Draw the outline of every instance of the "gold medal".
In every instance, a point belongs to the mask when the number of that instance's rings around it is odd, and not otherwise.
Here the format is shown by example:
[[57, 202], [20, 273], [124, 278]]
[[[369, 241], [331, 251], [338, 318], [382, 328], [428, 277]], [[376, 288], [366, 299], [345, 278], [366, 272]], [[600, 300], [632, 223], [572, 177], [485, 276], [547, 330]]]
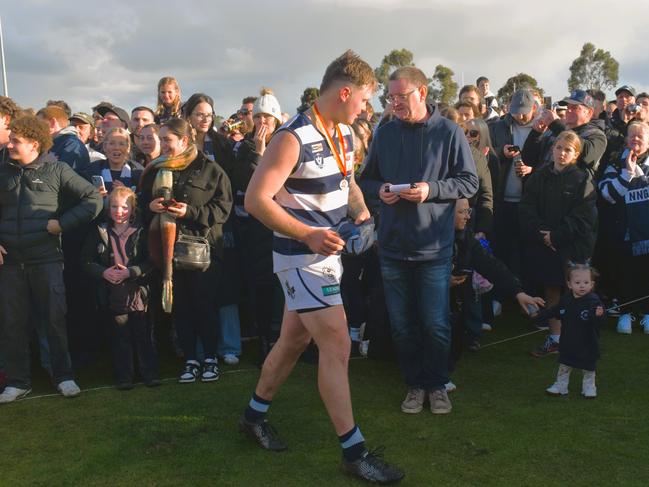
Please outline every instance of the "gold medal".
[[348, 183], [347, 179], [342, 179], [339, 184], [340, 189], [343, 190], [347, 189], [349, 187], [349, 183]]

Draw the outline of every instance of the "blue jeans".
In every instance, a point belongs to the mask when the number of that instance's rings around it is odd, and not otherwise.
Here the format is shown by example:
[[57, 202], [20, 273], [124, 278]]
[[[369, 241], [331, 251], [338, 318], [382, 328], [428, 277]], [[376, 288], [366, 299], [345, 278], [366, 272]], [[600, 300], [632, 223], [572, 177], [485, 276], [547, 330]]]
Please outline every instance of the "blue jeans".
[[217, 349], [218, 355], [223, 356], [229, 354], [241, 356], [241, 340], [239, 314], [237, 304], [231, 304], [219, 308], [220, 321], [218, 347]]
[[390, 320], [393, 340], [400, 366], [408, 388], [419, 388], [429, 391], [441, 389], [448, 380], [448, 364], [451, 340], [451, 326], [449, 316], [449, 285], [451, 269], [451, 260], [433, 261], [402, 261], [381, 257], [381, 270], [384, 284], [386, 303]]

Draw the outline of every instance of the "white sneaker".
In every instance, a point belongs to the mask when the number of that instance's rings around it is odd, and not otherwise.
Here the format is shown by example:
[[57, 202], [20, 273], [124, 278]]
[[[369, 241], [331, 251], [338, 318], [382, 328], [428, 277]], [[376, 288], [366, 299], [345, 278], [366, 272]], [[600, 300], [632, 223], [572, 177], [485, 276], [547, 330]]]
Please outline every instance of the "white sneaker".
[[582, 383], [582, 396], [588, 399], [592, 399], [597, 397], [597, 390], [595, 380], [596, 375], [595, 371], [584, 371]]
[[618, 319], [617, 328], [617, 332], [621, 334], [632, 334], [632, 322], [634, 319], [630, 313], [620, 315]]
[[563, 384], [556, 381], [558, 382], [556, 382], [546, 389], [547, 394], [554, 396], [561, 396], [566, 395], [569, 393], [567, 384]]
[[456, 390], [457, 388], [457, 386], [451, 381], [450, 381], [445, 384], [445, 388], [447, 392], [452, 392]]
[[643, 328], [644, 332], [644, 334], [649, 334], [649, 315], [647, 314], [645, 314], [640, 322], [640, 324]]
[[7, 386], [4, 390], [0, 396], [0, 404], [10, 403], [23, 398], [28, 395], [31, 391], [31, 389], [23, 389]]
[[494, 317], [500, 316], [502, 313], [502, 306], [500, 302], [496, 300], [492, 300], [492, 309]]
[[492, 326], [488, 323], [482, 323], [481, 327], [482, 331], [492, 331]]
[[239, 359], [236, 355], [232, 354], [226, 354], [223, 356], [223, 360], [226, 364], [231, 365], [236, 365], [239, 363]]
[[367, 357], [369, 348], [370, 340], [362, 340], [359, 345], [359, 352], [363, 357]]
[[557, 374], [556, 382], [546, 389], [546, 393], [552, 396], [566, 396], [569, 392], [568, 388], [571, 371], [571, 367], [567, 366], [563, 364], [560, 364]]
[[58, 384], [57, 389], [64, 397], [71, 398], [78, 396], [82, 392], [74, 380], [66, 380]]

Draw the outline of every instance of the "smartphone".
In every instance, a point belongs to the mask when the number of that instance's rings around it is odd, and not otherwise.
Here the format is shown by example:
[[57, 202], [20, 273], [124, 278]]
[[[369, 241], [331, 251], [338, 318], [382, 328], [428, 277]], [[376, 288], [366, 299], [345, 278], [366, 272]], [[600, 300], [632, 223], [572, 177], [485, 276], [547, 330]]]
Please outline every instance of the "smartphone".
[[105, 189], [105, 183], [103, 177], [98, 175], [93, 175], [91, 178], [93, 186], [94, 186], [98, 189]]
[[398, 194], [402, 191], [408, 189], [414, 189], [418, 187], [415, 183], [410, 183], [408, 184], [386, 185], [385, 187], [385, 191], [393, 193]]

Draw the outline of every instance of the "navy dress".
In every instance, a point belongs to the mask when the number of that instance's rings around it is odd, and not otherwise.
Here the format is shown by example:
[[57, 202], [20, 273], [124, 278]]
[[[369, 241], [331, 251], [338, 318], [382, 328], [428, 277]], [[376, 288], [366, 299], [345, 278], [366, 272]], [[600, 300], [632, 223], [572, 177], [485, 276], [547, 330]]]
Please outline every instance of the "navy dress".
[[599, 344], [599, 328], [605, 318], [605, 314], [601, 317], [597, 317], [595, 313], [598, 306], [604, 307], [598, 296], [592, 292], [580, 298], [575, 298], [571, 291], [562, 296], [558, 305], [539, 312], [536, 318], [537, 322], [553, 318], [561, 320], [561, 336], [559, 346], [559, 363], [575, 368], [591, 371], [595, 370], [597, 361], [600, 355]]

